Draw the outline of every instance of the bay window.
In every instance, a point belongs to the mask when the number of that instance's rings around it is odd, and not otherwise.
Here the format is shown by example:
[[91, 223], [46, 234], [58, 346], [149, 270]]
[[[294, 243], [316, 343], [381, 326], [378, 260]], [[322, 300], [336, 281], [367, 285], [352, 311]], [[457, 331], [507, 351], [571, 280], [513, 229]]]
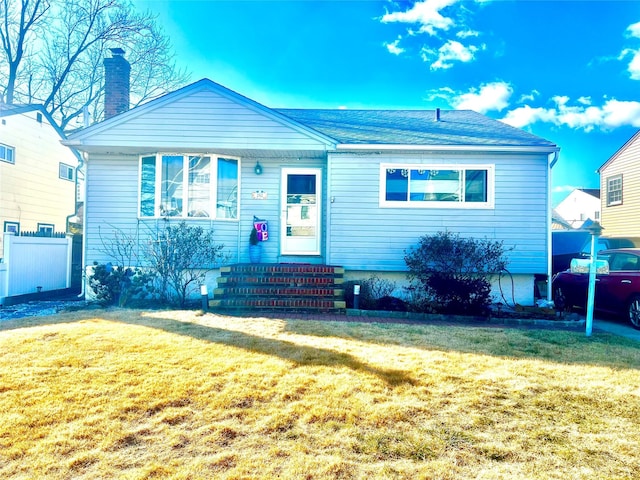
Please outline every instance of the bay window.
[[239, 164], [239, 159], [221, 157], [211, 154], [200, 155], [164, 154], [142, 156], [140, 160], [140, 172], [139, 213], [141, 217], [213, 218], [218, 219], [237, 219]]
[[413, 207], [454, 208], [493, 208], [493, 185], [494, 169], [493, 165], [430, 165], [388, 164], [381, 165], [380, 180], [381, 187], [380, 196], [380, 205], [388, 207], [406, 206]]

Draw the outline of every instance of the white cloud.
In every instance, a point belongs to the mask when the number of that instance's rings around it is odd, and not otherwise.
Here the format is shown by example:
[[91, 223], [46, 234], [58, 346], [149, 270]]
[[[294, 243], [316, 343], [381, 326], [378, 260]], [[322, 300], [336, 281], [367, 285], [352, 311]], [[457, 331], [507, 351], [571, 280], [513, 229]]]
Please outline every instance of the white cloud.
[[421, 54], [423, 61], [430, 62], [433, 58], [437, 58], [431, 63], [430, 67], [432, 70], [445, 69], [451, 68], [456, 61], [465, 63], [474, 59], [475, 53], [480, 49], [474, 45], [466, 46], [455, 40], [449, 40], [437, 50], [424, 48], [422, 49]]
[[[624, 48], [618, 57], [618, 60], [625, 60], [631, 56], [627, 69], [632, 80], [640, 80], [640, 49], [634, 48]], [[629, 25], [624, 33], [627, 38], [636, 38], [640, 39], [640, 22]]]
[[634, 53], [631, 61], [628, 66], [628, 70], [630, 74], [631, 79], [636, 80], [640, 80], [640, 50], [636, 50]]
[[388, 51], [394, 55], [398, 55], [402, 54], [405, 50], [404, 48], [399, 47], [399, 42], [401, 41], [401, 37], [400, 36], [393, 42], [384, 44]]
[[634, 80], [640, 80], [640, 49], [638, 50], [627, 48], [622, 51], [618, 56], [618, 60], [623, 60], [631, 56], [631, 59], [627, 68], [630, 74], [630, 78]]
[[575, 129], [581, 129], [588, 132], [596, 128], [607, 130], [623, 126], [640, 127], [640, 101], [621, 101], [613, 99], [606, 100], [602, 106], [595, 106], [584, 103], [581, 97], [576, 105], [571, 105], [568, 96], [558, 96], [553, 98], [556, 104], [555, 108], [531, 107], [527, 105], [515, 109], [508, 112], [502, 121], [516, 127], [521, 128], [537, 122], [551, 123], [557, 126], [564, 126]]
[[[418, 0], [410, 7], [403, 11], [389, 11], [379, 19], [383, 23], [390, 23], [394, 22], [408, 24], [406, 38], [416, 37], [421, 34], [427, 34], [432, 37], [420, 50], [420, 55], [423, 61], [430, 64], [431, 70], [449, 69], [453, 67], [456, 62], [470, 62], [475, 60], [475, 55], [478, 51], [486, 49], [486, 45], [465, 45], [460, 42], [467, 39], [480, 37], [481, 33], [469, 27], [466, 23], [472, 11], [464, 0]], [[405, 50], [398, 52], [399, 45], [397, 41], [384, 43], [390, 53], [397, 55]], [[475, 4], [482, 4], [491, 0], [475, 0]]]
[[463, 39], [471, 37], [479, 37], [479, 32], [471, 30], [463, 30], [465, 31], [460, 31], [456, 33], [456, 37]]
[[483, 85], [479, 89], [475, 89], [467, 93], [461, 94], [452, 100], [453, 106], [458, 109], [466, 109], [473, 110], [480, 113], [484, 113], [494, 110], [501, 111], [509, 105], [509, 100], [513, 93], [511, 85], [505, 82], [495, 82]]
[[555, 110], [538, 107], [534, 108], [527, 105], [509, 111], [502, 121], [517, 128], [521, 128], [537, 122], [548, 122], [555, 123]]
[[420, 25], [419, 33], [427, 33], [434, 36], [439, 29], [445, 31], [454, 25], [454, 21], [450, 18], [443, 16], [439, 11], [458, 2], [460, 0], [424, 0], [414, 4], [410, 9], [403, 12], [398, 12], [386, 13], [382, 18], [382, 23], [390, 23], [395, 22], [416, 24]]
[[425, 101], [430, 102], [439, 101], [450, 103], [450, 99], [456, 95], [455, 91], [449, 87], [441, 87], [441, 88], [434, 90], [427, 91], [425, 97], [424, 96]]
[[640, 102], [636, 101], [620, 101], [613, 99], [607, 101], [602, 108], [603, 114], [603, 122], [608, 127], [619, 127], [625, 125], [631, 125], [635, 127], [640, 127]]
[[541, 93], [534, 89], [530, 94], [523, 94], [520, 98], [518, 102], [519, 103], [531, 102], [535, 100], [535, 98], [539, 96], [540, 94]]
[[629, 26], [626, 31], [628, 36], [638, 38], [640, 38], [640, 22], [639, 22]]

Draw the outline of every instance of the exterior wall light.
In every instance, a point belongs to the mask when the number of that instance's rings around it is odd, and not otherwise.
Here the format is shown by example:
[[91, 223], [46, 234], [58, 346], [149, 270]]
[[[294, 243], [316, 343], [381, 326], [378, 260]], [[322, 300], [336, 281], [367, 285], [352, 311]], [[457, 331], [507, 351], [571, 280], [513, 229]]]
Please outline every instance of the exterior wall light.
[[263, 173], [263, 169], [259, 162], [257, 162], [254, 168], [254, 172], [256, 175], [260, 175]]

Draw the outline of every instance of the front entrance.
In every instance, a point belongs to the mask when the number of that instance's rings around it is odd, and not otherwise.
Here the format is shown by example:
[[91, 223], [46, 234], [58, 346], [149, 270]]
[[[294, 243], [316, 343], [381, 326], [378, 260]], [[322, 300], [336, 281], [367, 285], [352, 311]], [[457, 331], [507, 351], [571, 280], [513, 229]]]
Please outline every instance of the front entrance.
[[322, 170], [315, 168], [286, 168], [282, 169], [281, 192], [281, 253], [285, 255], [320, 255], [321, 223], [321, 214]]

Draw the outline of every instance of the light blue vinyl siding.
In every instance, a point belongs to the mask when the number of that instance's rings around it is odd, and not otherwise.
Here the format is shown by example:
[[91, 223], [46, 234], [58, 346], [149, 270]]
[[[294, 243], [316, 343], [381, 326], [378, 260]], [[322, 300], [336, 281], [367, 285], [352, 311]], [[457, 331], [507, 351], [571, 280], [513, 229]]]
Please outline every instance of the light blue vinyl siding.
[[214, 91], [203, 89], [165, 103], [161, 102], [152, 108], [139, 107], [144, 114], [136, 115], [136, 109], [124, 114], [121, 122], [115, 123], [108, 128], [97, 125], [97, 130], [91, 136], [92, 145], [142, 148], [146, 147], [158, 150], [174, 149], [176, 145], [188, 146], [191, 150], [216, 148], [223, 149], [317, 150], [326, 150], [326, 144], [306, 132], [300, 130], [273, 116], [244, 104], [233, 101]]
[[[111, 237], [114, 231], [121, 231], [140, 240], [141, 247], [148, 234], [164, 225], [164, 219], [138, 219], [138, 207], [139, 155], [92, 155], [87, 165], [87, 224], [85, 228], [87, 255], [85, 264], [91, 266], [95, 260], [100, 263], [115, 262], [106, 252], [101, 238]], [[269, 240], [263, 243], [263, 262], [296, 261], [312, 261], [307, 258], [284, 259], [280, 257], [279, 239], [280, 223], [280, 177], [282, 167], [326, 168], [323, 158], [286, 160], [270, 158], [241, 158], [239, 213], [239, 220], [184, 219], [190, 225], [198, 225], [214, 231], [217, 240], [224, 245], [228, 264], [249, 261], [248, 252], [249, 237], [254, 215], [269, 222]], [[263, 191], [268, 195], [266, 200], [252, 198], [252, 192]], [[256, 175], [253, 170], [258, 160], [264, 169], [262, 175]], [[323, 198], [326, 198], [326, 178], [323, 178]], [[180, 223], [181, 219], [171, 219], [172, 224]], [[323, 229], [326, 222], [326, 210], [323, 216]]]
[[[473, 237], [504, 241], [505, 247], [514, 249], [510, 254], [509, 270], [513, 273], [545, 273], [547, 268], [547, 155], [469, 154], [398, 154], [386, 153], [373, 155], [329, 154], [328, 175], [331, 183], [328, 195], [335, 200], [329, 204], [328, 244], [327, 253], [329, 263], [343, 266], [347, 269], [359, 270], [400, 271], [405, 270], [404, 255], [406, 250], [416, 244], [420, 236], [446, 230]], [[381, 163], [443, 164], [460, 165], [495, 164], [495, 205], [494, 209], [379, 208], [380, 168]]]
[[[141, 254], [146, 237], [165, 225], [165, 219], [138, 219], [138, 182], [139, 156], [135, 155], [112, 155], [104, 156], [92, 155], [87, 164], [87, 194], [86, 207], [87, 223], [85, 227], [86, 254], [85, 265], [92, 266], [94, 261], [101, 263], [111, 262], [116, 264], [116, 259], [108, 254], [108, 245], [113, 244], [113, 232], [122, 232], [128, 236], [138, 239], [139, 246], [136, 253]], [[225, 251], [231, 263], [237, 261], [237, 244], [239, 223], [235, 221], [189, 220], [188, 225], [199, 225], [206, 229], [213, 229], [218, 242], [225, 245]], [[182, 220], [171, 220], [171, 224], [177, 224]]]

